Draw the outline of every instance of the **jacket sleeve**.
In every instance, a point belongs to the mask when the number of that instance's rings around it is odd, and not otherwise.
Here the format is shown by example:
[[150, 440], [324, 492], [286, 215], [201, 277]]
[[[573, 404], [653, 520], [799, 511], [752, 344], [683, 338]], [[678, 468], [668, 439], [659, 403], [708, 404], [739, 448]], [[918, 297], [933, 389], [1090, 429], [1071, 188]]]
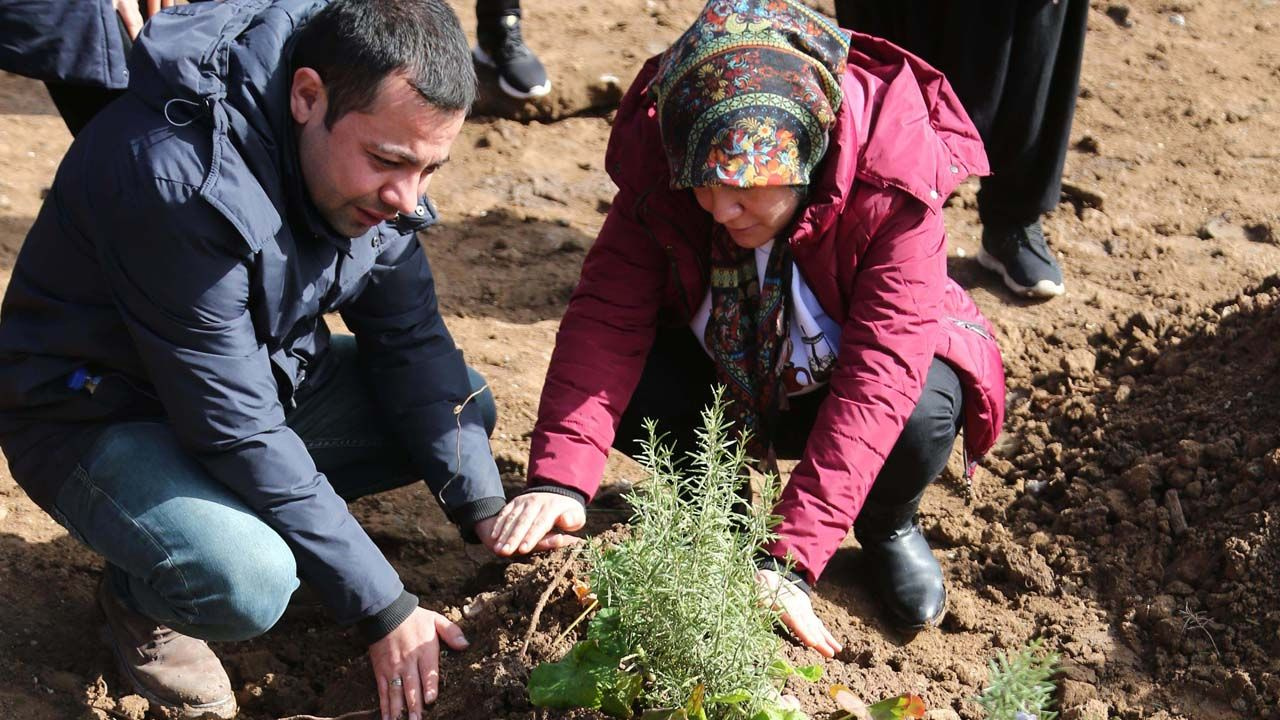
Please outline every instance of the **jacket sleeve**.
[[936, 344], [946, 277], [945, 232], [941, 216], [904, 193], [894, 191], [891, 206], [879, 228], [873, 228], [863, 256], [858, 259], [857, 273], [828, 396], [820, 407], [802, 459], [793, 472], [776, 511], [782, 520], [776, 531], [779, 538], [768, 550], [778, 558], [790, 554], [811, 583], [815, 581], [848, 533], [884, 463], [921, 396]]
[[413, 233], [393, 238], [379, 256], [361, 293], [340, 312], [357, 339], [360, 359], [378, 402], [417, 468], [450, 519], [468, 536], [476, 522], [497, 514], [505, 504], [505, 495], [477, 404], [467, 401], [471, 391], [465, 362], [448, 331], [439, 310], [432, 274], [425, 253]]
[[44, 81], [58, 81], [104, 88], [121, 89], [129, 84], [126, 66], [126, 37], [110, 0], [0, 0], [0, 69]]
[[661, 247], [650, 237], [635, 215], [636, 194], [625, 188], [618, 193], [595, 242], [585, 260], [581, 276], [560, 326], [540, 401], [537, 421], [533, 432], [528, 474], [531, 486], [552, 486], [578, 491], [589, 500], [597, 490], [621, 415], [629, 404], [655, 336], [658, 313], [667, 276], [667, 259]]
[[[196, 195], [196, 187], [155, 179], [154, 193], [145, 191], [117, 217], [111, 217], [97, 247], [106, 281], [150, 380], [181, 443], [214, 478], [230, 488], [287, 541], [294, 553], [300, 576], [319, 592], [340, 623], [370, 621], [388, 633], [416, 604], [392, 568], [315, 465], [301, 439], [287, 427], [266, 346], [259, 342], [248, 306], [253, 259], [230, 225]], [[126, 232], [128, 217], [147, 217], [146, 229]]]

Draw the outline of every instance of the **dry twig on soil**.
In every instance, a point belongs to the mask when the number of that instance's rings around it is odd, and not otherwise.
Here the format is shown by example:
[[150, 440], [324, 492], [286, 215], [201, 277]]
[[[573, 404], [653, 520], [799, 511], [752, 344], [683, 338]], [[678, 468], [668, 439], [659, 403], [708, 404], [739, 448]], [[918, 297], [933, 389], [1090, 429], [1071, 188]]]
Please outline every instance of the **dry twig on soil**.
[[565, 577], [580, 553], [584, 545], [580, 544], [573, 548], [568, 557], [552, 579], [540, 597], [532, 614], [529, 627], [525, 635], [520, 654], [523, 659], [528, 659], [527, 651], [537, 627], [540, 616], [559, 583]]
[[280, 720], [361, 720], [378, 718], [378, 710], [363, 710], [343, 714], [335, 717], [329, 717], [309, 715], [296, 715], [278, 719]]

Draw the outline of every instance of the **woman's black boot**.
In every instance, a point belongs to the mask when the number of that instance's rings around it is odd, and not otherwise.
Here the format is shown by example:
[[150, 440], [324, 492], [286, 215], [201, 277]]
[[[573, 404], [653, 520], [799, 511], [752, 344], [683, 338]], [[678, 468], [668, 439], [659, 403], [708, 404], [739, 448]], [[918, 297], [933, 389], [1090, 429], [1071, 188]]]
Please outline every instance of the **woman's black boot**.
[[865, 505], [855, 526], [856, 537], [862, 546], [874, 593], [887, 610], [894, 625], [901, 629], [914, 630], [937, 626], [945, 615], [947, 596], [942, 571], [916, 519], [918, 500], [891, 509]]

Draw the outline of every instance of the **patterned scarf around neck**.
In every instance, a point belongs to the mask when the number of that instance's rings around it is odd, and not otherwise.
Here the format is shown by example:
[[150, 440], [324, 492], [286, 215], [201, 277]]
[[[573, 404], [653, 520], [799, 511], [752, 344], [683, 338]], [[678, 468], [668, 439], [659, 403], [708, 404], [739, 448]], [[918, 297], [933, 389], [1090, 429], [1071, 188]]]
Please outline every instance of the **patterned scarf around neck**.
[[706, 345], [715, 362], [717, 381], [726, 387], [727, 413], [739, 431], [748, 433], [746, 447], [750, 457], [772, 464], [771, 448], [774, 422], [781, 402], [781, 369], [788, 334], [790, 288], [793, 265], [790, 247], [785, 238], [775, 241], [770, 252], [763, 280], [758, 276], [755, 250], [737, 246], [722, 227], [717, 226], [712, 240], [710, 286], [712, 311], [704, 334]]

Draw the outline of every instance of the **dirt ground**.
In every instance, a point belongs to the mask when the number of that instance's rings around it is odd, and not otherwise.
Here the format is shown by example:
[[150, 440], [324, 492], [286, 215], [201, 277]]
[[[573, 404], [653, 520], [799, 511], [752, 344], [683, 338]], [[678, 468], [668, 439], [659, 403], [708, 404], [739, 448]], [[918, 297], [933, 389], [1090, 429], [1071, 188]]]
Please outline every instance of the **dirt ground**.
[[[828, 682], [841, 681], [870, 698], [909, 691], [924, 696], [934, 720], [982, 717], [976, 702], [991, 656], [1040, 635], [1065, 658], [1059, 697], [1064, 719], [1280, 717], [1280, 299], [1275, 275], [1280, 258], [1280, 5], [1274, 0], [1094, 2], [1064, 199], [1045, 224], [1066, 271], [1067, 296], [1042, 304], [1016, 299], [975, 263], [979, 231], [970, 183], [949, 204], [950, 268], [999, 329], [1009, 372], [1009, 416], [1005, 436], [977, 474], [970, 503], [953, 466], [926, 496], [921, 519], [947, 574], [952, 608], [942, 628], [907, 638], [890, 631], [864, 586], [856, 543], [839, 551], [816, 591], [816, 607], [846, 646], [821, 684], [796, 690], [812, 714], [835, 709], [822, 695]], [[520, 487], [540, 388], [560, 314], [614, 191], [602, 167], [611, 106], [645, 57], [661, 50], [695, 16], [700, 0], [526, 1], [526, 35], [553, 73], [557, 90], [542, 104], [511, 107], [488, 93], [431, 190], [445, 221], [424, 236], [451, 329], [472, 364], [489, 377], [501, 410], [493, 447], [510, 488]], [[559, 656], [570, 642], [556, 637], [577, 612], [574, 600], [554, 591], [525, 654], [521, 652], [534, 606], [565, 560], [560, 555], [507, 565], [462, 545], [422, 487], [357, 501], [352, 509], [422, 601], [461, 618], [475, 645], [445, 660], [443, 699], [429, 717], [535, 718], [521, 686], [531, 664]], [[98, 634], [91, 598], [101, 563], [33, 505], [0, 468], [0, 719], [143, 718], [147, 704], [122, 685]], [[359, 642], [313, 606], [299, 605], [261, 640], [217, 647], [238, 691], [245, 719], [267, 720], [302, 714], [328, 717], [377, 707]], [[12, 263], [70, 139], [40, 84], [0, 72], [0, 282], [7, 282]], [[617, 502], [608, 498], [589, 516], [596, 531], [624, 518]], [[625, 487], [636, 468], [616, 458], [609, 466], [607, 487]], [[466, 26], [472, 23], [470, 4], [457, 3]], [[791, 645], [796, 661], [818, 657]]]

